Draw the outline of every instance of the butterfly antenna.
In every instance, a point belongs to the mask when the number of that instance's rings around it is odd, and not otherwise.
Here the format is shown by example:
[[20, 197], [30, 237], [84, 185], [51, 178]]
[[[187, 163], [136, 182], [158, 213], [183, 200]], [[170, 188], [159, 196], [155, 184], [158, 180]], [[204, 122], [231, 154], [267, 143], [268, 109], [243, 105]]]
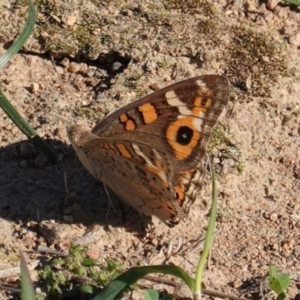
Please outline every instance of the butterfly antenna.
[[65, 197], [65, 204], [64, 202], [65, 206], [68, 201], [69, 192], [67, 178], [67, 174], [68, 173], [64, 172], [64, 183], [66, 196]]
[[105, 215], [105, 217], [107, 217], [109, 212], [110, 212], [111, 208], [115, 213], [117, 213], [114, 207], [109, 194], [106, 184], [103, 183], [106, 194], [109, 200], [110, 205]]

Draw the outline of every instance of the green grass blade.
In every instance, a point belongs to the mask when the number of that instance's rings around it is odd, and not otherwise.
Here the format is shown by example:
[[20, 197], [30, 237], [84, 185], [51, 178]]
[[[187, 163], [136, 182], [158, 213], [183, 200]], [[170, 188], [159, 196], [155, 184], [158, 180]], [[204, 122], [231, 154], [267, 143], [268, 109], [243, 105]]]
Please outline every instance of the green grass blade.
[[191, 290], [193, 290], [194, 284], [194, 280], [182, 269], [178, 267], [174, 266], [145, 266], [141, 267], [136, 267], [131, 269], [119, 276], [111, 282], [99, 293], [92, 300], [115, 300], [117, 296], [123, 292], [127, 288], [131, 285], [135, 283], [140, 279], [149, 274], [155, 273], [159, 273], [172, 275], [183, 280], [187, 284]]
[[[34, 6], [31, 0], [28, 0], [29, 9], [27, 22], [21, 34], [9, 49], [0, 59], [0, 67], [4, 66], [11, 58], [11, 57], [17, 53], [24, 44], [31, 34], [33, 30], [33, 27], [35, 23], [35, 11]], [[29, 138], [38, 134], [27, 124], [27, 123], [10, 103], [2, 92], [0, 90], [0, 106], [9, 117], [22, 132]]]
[[25, 259], [21, 251], [20, 252], [20, 258], [21, 278], [21, 299], [24, 300], [33, 300], [35, 299], [35, 295], [32, 283], [30, 277]]
[[35, 9], [32, 1], [28, 0], [28, 18], [26, 22], [25, 26], [22, 32], [9, 49], [1, 58], [0, 56], [0, 68], [1, 68], [20, 50], [27, 40], [31, 34], [33, 30], [34, 24], [35, 26], [36, 16]]
[[284, 2], [291, 5], [300, 6], [300, 1], [294, 0], [283, 0]]
[[4, 94], [0, 91], [0, 106], [3, 110], [18, 128], [30, 139], [32, 139], [33, 144], [38, 148], [42, 150], [51, 160], [57, 160], [58, 157], [56, 153], [49, 147], [47, 143], [45, 143], [22, 117], [9, 101], [7, 99]]
[[[18, 128], [30, 139], [32, 138], [34, 145], [40, 149], [52, 160], [57, 160], [58, 158], [57, 154], [41, 139], [30, 125], [26, 122], [1, 91], [0, 92], [0, 106], [3, 110]], [[28, 0], [28, 18], [22, 32], [9, 49], [0, 59], [0, 67], [2, 67], [17, 53], [27, 40], [32, 33], [36, 18], [36, 14], [32, 0]]]
[[28, 124], [21, 116], [18, 112], [13, 106], [7, 99], [4, 94], [0, 91], [0, 106], [3, 110], [9, 117], [20, 130], [29, 138], [33, 137], [34, 136], [38, 134], [28, 125]]
[[59, 160], [59, 156], [58, 155], [39, 135], [35, 135], [31, 140], [34, 145], [39, 149], [49, 158], [53, 161], [57, 161]]
[[194, 297], [194, 299], [201, 299], [201, 289], [202, 279], [204, 268], [212, 243], [215, 226], [217, 207], [217, 193], [214, 175], [214, 172], [212, 166], [210, 166], [211, 170], [212, 182], [212, 204], [209, 222], [204, 245], [203, 250], [200, 256], [198, 264], [196, 276], [195, 281], [195, 287], [193, 291]]

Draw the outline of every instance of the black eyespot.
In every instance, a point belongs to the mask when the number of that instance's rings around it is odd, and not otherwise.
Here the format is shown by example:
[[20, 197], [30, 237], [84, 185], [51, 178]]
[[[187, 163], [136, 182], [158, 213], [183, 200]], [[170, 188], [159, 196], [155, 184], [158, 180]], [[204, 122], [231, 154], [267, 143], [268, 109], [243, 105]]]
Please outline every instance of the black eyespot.
[[185, 126], [181, 126], [178, 130], [176, 138], [176, 142], [177, 142], [182, 145], [188, 145], [190, 142], [193, 136], [193, 130], [189, 127]]

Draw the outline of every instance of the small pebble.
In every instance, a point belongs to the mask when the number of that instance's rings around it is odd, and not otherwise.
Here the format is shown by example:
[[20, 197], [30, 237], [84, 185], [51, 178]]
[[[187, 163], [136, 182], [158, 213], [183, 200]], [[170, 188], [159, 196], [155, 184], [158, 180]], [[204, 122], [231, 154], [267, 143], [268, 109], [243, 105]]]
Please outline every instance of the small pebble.
[[71, 62], [68, 68], [68, 71], [71, 73], [76, 73], [80, 71], [81, 69], [81, 65], [80, 63], [72, 62]]
[[30, 165], [29, 164], [27, 160], [22, 160], [20, 163], [20, 167], [25, 168], [26, 168]]
[[67, 68], [69, 67], [70, 63], [69, 59], [65, 57], [66, 58], [64, 58], [60, 61], [60, 65], [61, 65]]
[[72, 15], [68, 15], [64, 14], [65, 15], [62, 15], [61, 19], [64, 24], [68, 26], [74, 26], [77, 20], [77, 17]]
[[114, 62], [111, 68], [112, 72], [116, 72], [120, 70], [123, 66], [120, 62]]
[[45, 166], [48, 162], [48, 158], [44, 153], [40, 153], [36, 158], [34, 161], [34, 165], [37, 167], [41, 168]]
[[280, 0], [268, 0], [266, 4], [266, 7], [270, 10], [274, 10], [277, 5], [278, 5], [279, 1]]
[[20, 149], [20, 155], [25, 158], [35, 158], [37, 154], [37, 151], [33, 144], [28, 142], [25, 142], [21, 144]]

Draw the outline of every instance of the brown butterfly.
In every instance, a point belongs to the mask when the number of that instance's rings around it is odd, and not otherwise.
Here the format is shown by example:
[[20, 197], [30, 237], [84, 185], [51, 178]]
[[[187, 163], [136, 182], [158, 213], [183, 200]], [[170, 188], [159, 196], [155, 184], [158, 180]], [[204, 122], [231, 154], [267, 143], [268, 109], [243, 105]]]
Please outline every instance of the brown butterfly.
[[80, 160], [90, 173], [100, 180], [136, 210], [147, 215], [155, 215], [170, 226], [176, 224], [188, 214], [190, 207], [194, 202], [201, 187], [206, 165], [206, 146], [211, 135], [211, 131], [229, 98], [229, 85], [227, 79], [221, 76], [213, 75], [205, 75], [196, 77], [176, 83], [160, 90], [125, 106], [108, 116], [91, 130], [77, 125], [68, 128], [69, 139]]

